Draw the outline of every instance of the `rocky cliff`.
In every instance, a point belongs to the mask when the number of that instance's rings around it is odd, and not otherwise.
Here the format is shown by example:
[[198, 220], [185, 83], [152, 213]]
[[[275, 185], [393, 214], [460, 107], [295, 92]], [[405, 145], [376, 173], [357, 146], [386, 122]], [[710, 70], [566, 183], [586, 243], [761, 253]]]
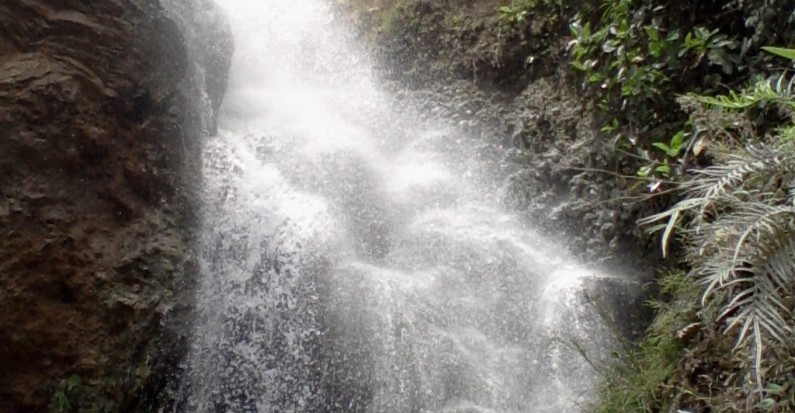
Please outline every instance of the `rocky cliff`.
[[[0, 3], [0, 361], [0, 412], [76, 411], [137, 411], [154, 405], [160, 379], [180, 355], [186, 333], [183, 318], [189, 305], [195, 266], [191, 251], [196, 221], [201, 136], [209, 123], [205, 119], [219, 103], [231, 51], [229, 36], [221, 36], [203, 59], [209, 80], [197, 83], [183, 23], [170, 19], [156, 0], [82, 0], [78, 1], [8, 0]], [[209, 103], [201, 104], [202, 84], [209, 94]]]

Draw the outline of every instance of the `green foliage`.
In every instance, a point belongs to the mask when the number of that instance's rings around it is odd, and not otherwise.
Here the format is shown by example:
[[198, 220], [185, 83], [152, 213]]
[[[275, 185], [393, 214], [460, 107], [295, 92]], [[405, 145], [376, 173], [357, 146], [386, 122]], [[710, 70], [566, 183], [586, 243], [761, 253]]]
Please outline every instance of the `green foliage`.
[[770, 105], [777, 105], [782, 110], [790, 111], [795, 109], [795, 101], [793, 98], [795, 90], [795, 77], [787, 81], [786, 75], [781, 75], [776, 79], [769, 79], [758, 82], [749, 90], [738, 93], [732, 91], [728, 95], [715, 97], [696, 95], [691, 95], [696, 99], [702, 103], [714, 107], [731, 110], [744, 110], [756, 106], [769, 104]]
[[[729, 0], [709, 2], [685, 2], [638, 0], [601, 0], [583, 3], [579, 13], [571, 20], [570, 65], [581, 77], [583, 89], [601, 109], [613, 118], [610, 130], [621, 149], [645, 160], [639, 167], [638, 175], [648, 178], [656, 176], [668, 179], [680, 176], [686, 165], [688, 154], [683, 150], [675, 156], [662, 146], [670, 147], [671, 137], [686, 129], [688, 118], [676, 102], [677, 94], [696, 93], [700, 95], [718, 94], [726, 86], [742, 88], [749, 77], [776, 64], [767, 53], [756, 53], [764, 43], [773, 39], [795, 41], [795, 8], [787, 0]], [[682, 147], [692, 146], [691, 136], [686, 134]], [[782, 51], [768, 48], [771, 53]]]
[[600, 413], [671, 412], [792, 412], [794, 407], [795, 380], [792, 375], [795, 368], [793, 356], [775, 357], [775, 365], [766, 370], [771, 379], [762, 390], [751, 386], [751, 377], [743, 371], [749, 359], [744, 353], [732, 350], [732, 340], [717, 330], [712, 322], [720, 312], [714, 302], [702, 307], [700, 302], [701, 288], [696, 279], [682, 272], [677, 271], [663, 276], [658, 280], [661, 298], [650, 303], [658, 314], [648, 330], [646, 338], [636, 346], [617, 356], [616, 365], [603, 372], [605, 378], [599, 389], [599, 404], [595, 410]]
[[[765, 385], [763, 360], [771, 357], [764, 349], [771, 348], [771, 353], [792, 351], [793, 315], [793, 288], [795, 284], [795, 151], [790, 132], [795, 124], [795, 97], [791, 94], [792, 85], [782, 74], [775, 82], [768, 80], [760, 81], [750, 90], [716, 98], [692, 95], [682, 101], [690, 108], [692, 124], [707, 140], [713, 142], [710, 153], [714, 164], [691, 172], [689, 178], [678, 183], [684, 198], [668, 210], [642, 220], [641, 225], [666, 221], [652, 229], [663, 230], [662, 241], [663, 255], [667, 254], [674, 233], [681, 236], [688, 250], [688, 262], [692, 267], [691, 274], [702, 286], [701, 305], [718, 304], [722, 309], [711, 322], [724, 324], [726, 332], [736, 333], [736, 348], [752, 352], [755, 381], [761, 390]], [[760, 106], [776, 110], [780, 124], [771, 136], [755, 136], [754, 122], [747, 116]], [[784, 131], [785, 135], [776, 135], [776, 131]]]
[[763, 391], [764, 396], [758, 403], [756, 407], [759, 410], [767, 412], [780, 412], [791, 411], [795, 405], [795, 384], [791, 382], [786, 382], [782, 385], [769, 382]]
[[[664, 212], [642, 221], [661, 231], [663, 253], [669, 256], [676, 236], [685, 247], [688, 277], [677, 277], [691, 287], [658, 305], [657, 319], [640, 345], [619, 356], [617, 366], [607, 374], [600, 396], [599, 412], [752, 411], [792, 412], [795, 407], [795, 347], [793, 343], [795, 292], [795, 104], [793, 76], [786, 74], [758, 80], [771, 71], [791, 67], [795, 53], [792, 49], [763, 47], [767, 43], [795, 44], [795, 7], [789, 0], [729, 0], [710, 2], [684, 2], [637, 0], [608, 0], [585, 4], [571, 23], [570, 65], [582, 81], [583, 90], [610, 120], [601, 130], [615, 139], [627, 159], [640, 159], [640, 164], [629, 162], [654, 192], [664, 184], [681, 191], [681, 201]], [[698, 331], [688, 340], [690, 326]]]
[[634, 348], [622, 353], [615, 353], [616, 364], [605, 373], [606, 378], [600, 389], [600, 402], [597, 413], [620, 413], [655, 412], [663, 410], [666, 396], [671, 390], [675, 374], [684, 351], [687, 337], [698, 325], [692, 322], [696, 317], [696, 307], [698, 292], [698, 287], [681, 272], [673, 272], [663, 277], [660, 281], [661, 294], [668, 299], [653, 301], [649, 304], [657, 311], [658, 316], [649, 328], [645, 339]]
[[54, 413], [68, 413], [77, 411], [79, 403], [78, 401], [82, 396], [83, 391], [81, 378], [77, 375], [72, 375], [68, 379], [62, 380], [54, 394], [50, 406], [50, 411]]
[[[669, 143], [659, 142], [652, 143], [653, 147], [667, 156], [662, 162], [656, 161], [651, 161], [650, 164], [644, 166], [639, 169], [637, 174], [641, 177], [648, 177], [655, 174], [668, 178], [675, 176], [674, 169], [671, 162], [678, 162], [681, 154], [683, 152], [686, 133], [682, 130], [673, 135]], [[677, 171], [681, 168], [676, 168]]]
[[541, 5], [549, 7], [559, 8], [563, 6], [563, 0], [514, 0], [508, 5], [500, 6], [498, 10], [501, 18], [511, 23], [518, 23], [522, 20], [527, 19], [532, 11]]
[[513, 33], [517, 33], [521, 39], [525, 39], [528, 35], [527, 31], [534, 18], [537, 21], [541, 20], [541, 15], [545, 19], [551, 21], [557, 21], [563, 8], [563, 0], [513, 0], [507, 5], [500, 6], [498, 10], [501, 30], [509, 34]]
[[678, 131], [672, 138], [669, 144], [667, 144], [660, 142], [656, 142], [651, 145], [662, 151], [670, 157], [674, 158], [678, 157], [683, 147], [684, 139], [685, 135], [684, 131]]
[[48, 408], [49, 413], [101, 413], [124, 412], [153, 412], [156, 406], [155, 395], [148, 393], [145, 387], [145, 380], [151, 373], [148, 366], [144, 364], [137, 367], [130, 367], [121, 371], [111, 372], [112, 376], [106, 376], [101, 379], [94, 379], [73, 374], [67, 378], [61, 379], [48, 386], [48, 390], [52, 396]]
[[665, 6], [656, 6], [651, 1], [621, 0], [603, 2], [600, 8], [601, 18], [594, 20], [590, 10], [585, 10], [571, 22], [572, 40], [572, 66], [583, 74], [586, 84], [593, 86], [592, 92], [598, 95], [602, 108], [628, 110], [633, 114], [623, 117], [623, 122], [634, 123], [655, 120], [654, 105], [667, 103], [663, 88], [679, 71], [699, 65], [705, 56], [715, 56], [715, 61], [721, 53], [716, 50], [733, 47], [733, 43], [725, 36], [714, 30], [698, 27], [683, 36], [680, 29], [668, 30], [659, 16], [665, 10]]
[[[683, 29], [666, 27], [665, 15], [666, 7], [649, 1], [629, 0], [601, 2], [599, 18], [593, 18], [594, 11], [585, 8], [570, 24], [573, 39], [571, 44], [571, 66], [582, 75], [586, 92], [595, 98], [601, 109], [615, 114], [612, 128], [625, 149], [647, 159], [648, 163], [638, 170], [638, 176], [647, 177], [656, 175], [668, 178], [674, 174], [673, 164], [677, 162], [682, 142], [672, 146], [674, 139], [681, 139], [684, 120], [678, 111], [669, 109], [675, 106], [670, 91], [676, 87], [672, 83], [681, 82], [681, 74], [695, 69], [706, 60], [711, 64], [719, 63], [726, 66], [725, 71], [733, 71], [726, 51], [736, 45], [717, 30], [697, 27], [691, 32], [683, 33]], [[662, 152], [653, 156], [646, 149], [651, 146]], [[660, 127], [669, 123], [672, 128]]]
[[[795, 125], [792, 86], [786, 75], [760, 80], [748, 89], [715, 97], [693, 94], [684, 95], [678, 100], [689, 116], [689, 130], [665, 143], [652, 146], [667, 157], [698, 157], [702, 167], [689, 171], [675, 183], [682, 194], [681, 201], [665, 211], [640, 221], [644, 224], [659, 224], [651, 229], [662, 231], [663, 254], [668, 254], [676, 235], [685, 247], [688, 274], [671, 274], [659, 280], [664, 300], [654, 304], [658, 314], [643, 342], [620, 357], [618, 365], [607, 374], [600, 392], [599, 412], [644, 412], [707, 411], [792, 412], [795, 407], [795, 346], [793, 342], [795, 295], [795, 148], [793, 137]], [[777, 49], [777, 54], [786, 56], [790, 49]]]
[[501, 6], [499, 9], [500, 18], [502, 22], [512, 25], [517, 24], [522, 24], [526, 23], [526, 20], [529, 13], [529, 7], [534, 7], [536, 2], [534, 2], [527, 7], [523, 6]]
[[791, 49], [765, 46], [762, 49], [772, 54], [776, 55], [795, 61], [795, 50]]

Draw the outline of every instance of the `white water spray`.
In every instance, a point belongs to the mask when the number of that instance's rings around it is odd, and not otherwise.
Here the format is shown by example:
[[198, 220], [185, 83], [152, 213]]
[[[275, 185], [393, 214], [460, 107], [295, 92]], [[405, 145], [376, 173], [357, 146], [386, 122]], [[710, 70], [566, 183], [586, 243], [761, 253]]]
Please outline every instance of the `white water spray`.
[[582, 306], [581, 280], [598, 275], [570, 260], [559, 246], [541, 237], [502, 205], [504, 162], [499, 159], [499, 149], [449, 125], [446, 119], [418, 122], [409, 108], [391, 106], [371, 74], [368, 57], [356, 49], [324, 0], [221, 0], [230, 16], [236, 45], [229, 88], [221, 114], [218, 135], [209, 141], [204, 154], [205, 210], [199, 318], [186, 381], [187, 412], [567, 412], [592, 397], [593, 372], [567, 341], [573, 340], [588, 350], [604, 340], [602, 329]]

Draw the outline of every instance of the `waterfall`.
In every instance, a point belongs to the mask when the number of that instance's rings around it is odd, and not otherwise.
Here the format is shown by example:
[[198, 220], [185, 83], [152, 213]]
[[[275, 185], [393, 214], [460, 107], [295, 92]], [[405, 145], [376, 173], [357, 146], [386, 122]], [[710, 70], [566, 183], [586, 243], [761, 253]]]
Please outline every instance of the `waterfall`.
[[587, 280], [609, 277], [572, 260], [561, 245], [541, 235], [503, 203], [507, 173], [514, 167], [497, 144], [469, 135], [466, 128], [389, 95], [371, 72], [371, 63], [324, 0], [222, 0], [234, 30], [236, 48], [228, 90], [220, 115], [217, 134], [206, 142], [204, 156], [202, 263], [196, 325], [184, 387], [187, 412], [371, 412], [376, 413], [451, 412], [570, 412], [593, 397], [595, 373], [581, 352], [597, 357], [611, 339], [585, 300]]

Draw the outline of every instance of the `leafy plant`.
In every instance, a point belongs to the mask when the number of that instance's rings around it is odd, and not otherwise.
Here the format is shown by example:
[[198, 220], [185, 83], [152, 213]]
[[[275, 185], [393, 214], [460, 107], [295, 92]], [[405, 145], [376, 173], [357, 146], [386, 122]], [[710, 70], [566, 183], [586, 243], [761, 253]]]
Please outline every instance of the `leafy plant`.
[[718, 29], [710, 30], [704, 27], [696, 27], [693, 31], [687, 34], [677, 56], [682, 57], [690, 53], [696, 57], [690, 67], [697, 67], [706, 57], [711, 65], [720, 67], [724, 73], [731, 75], [735, 70], [739, 63], [739, 55], [729, 53], [737, 48], [737, 41], [724, 34], [720, 33]]
[[534, 14], [539, 13], [544, 13], [546, 19], [557, 20], [558, 16], [554, 13], [550, 14], [550, 10], [559, 12], [563, 7], [563, 0], [513, 0], [507, 5], [500, 6], [498, 10], [501, 25], [509, 31], [518, 30], [521, 37], [526, 37], [525, 32], [529, 26]]
[[[688, 3], [644, 0], [602, 0], [584, 3], [580, 11], [570, 22], [571, 39], [569, 43], [570, 65], [582, 80], [582, 89], [614, 122], [609, 128], [621, 150], [647, 161], [632, 164], [639, 175], [649, 179], [657, 177], [659, 182], [678, 176], [689, 155], [685, 150], [697, 141], [687, 139], [678, 156], [671, 156], [661, 145], [669, 146], [669, 138], [687, 127], [688, 116], [676, 102], [677, 94], [696, 93], [702, 96], [714, 95], [726, 87], [743, 88], [754, 70], [770, 68], [769, 57], [765, 53], [753, 54], [764, 40], [788, 36], [793, 39], [793, 30], [787, 29], [795, 17], [795, 13], [788, 17], [786, 12], [793, 9], [783, 0], [732, 0]], [[769, 11], [777, 8], [784, 17], [770, 16]]]
[[[711, 151], [715, 164], [691, 172], [689, 178], [677, 184], [684, 195], [682, 200], [667, 210], [642, 220], [641, 225], [666, 221], [651, 229], [662, 230], [662, 252], [667, 256], [674, 233], [680, 234], [687, 247], [691, 273], [702, 286], [702, 305], [717, 301], [723, 309], [712, 322], [724, 322], [726, 331], [737, 333], [736, 348], [752, 348], [757, 386], [763, 387], [763, 359], [766, 346], [790, 348], [794, 328], [792, 303], [795, 284], [795, 148], [788, 136], [775, 135], [766, 137], [757, 136], [754, 143], [735, 138], [726, 142], [717, 141]], [[734, 125], [751, 122], [741, 117], [754, 107], [763, 104], [772, 104], [788, 115], [779, 131], [790, 131], [795, 122], [791, 82], [783, 82], [784, 76], [780, 76], [777, 82], [761, 81], [749, 91], [718, 97], [693, 96], [694, 100], [712, 110], [724, 115], [726, 111], [736, 113]], [[720, 131], [721, 135], [727, 132], [722, 124], [703, 124], [711, 119], [692, 119], [697, 127]], [[788, 49], [780, 49], [786, 54]]]
[[[507, 5], [499, 7], [500, 18], [504, 21], [512, 25], [519, 23], [524, 23], [529, 13], [529, 9], [525, 7], [520, 7]], [[531, 7], [535, 6], [534, 2], [528, 5]]]
[[50, 407], [50, 411], [57, 413], [67, 413], [75, 411], [78, 408], [76, 400], [80, 397], [82, 381], [78, 375], [73, 375], [63, 381], [55, 392]]
[[682, 150], [684, 141], [685, 135], [684, 131], [679, 131], [672, 137], [670, 143], [666, 144], [662, 142], [656, 142], [651, 145], [662, 151], [670, 157], [674, 158], [678, 157]]

